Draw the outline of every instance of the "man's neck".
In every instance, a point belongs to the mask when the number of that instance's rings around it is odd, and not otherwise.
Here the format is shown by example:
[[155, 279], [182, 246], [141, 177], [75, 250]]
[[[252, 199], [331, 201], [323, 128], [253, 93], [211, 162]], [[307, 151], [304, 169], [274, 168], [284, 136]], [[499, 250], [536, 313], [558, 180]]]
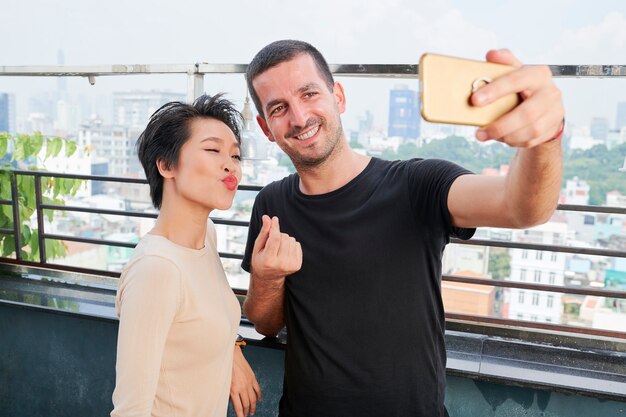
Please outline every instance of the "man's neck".
[[361, 173], [369, 163], [371, 157], [362, 155], [355, 152], [347, 146], [337, 154], [333, 156], [323, 163], [316, 167], [304, 170], [300, 169], [298, 172], [300, 179], [299, 188], [302, 193], [309, 195], [319, 195], [334, 191], [344, 186]]

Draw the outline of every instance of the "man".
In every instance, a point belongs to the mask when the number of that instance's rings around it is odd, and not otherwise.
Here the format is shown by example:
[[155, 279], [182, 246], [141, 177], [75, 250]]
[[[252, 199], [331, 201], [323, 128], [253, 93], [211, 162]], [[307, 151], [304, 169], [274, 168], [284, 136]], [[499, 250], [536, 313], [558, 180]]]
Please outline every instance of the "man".
[[283, 396], [280, 403], [281, 417], [325, 416], [413, 416], [438, 417], [447, 415], [444, 405], [445, 372], [444, 315], [440, 288], [442, 251], [452, 235], [469, 240], [477, 226], [527, 227], [547, 221], [555, 209], [560, 186], [562, 160], [560, 138], [564, 113], [558, 89], [554, 86], [548, 67], [523, 67], [507, 50], [491, 51], [486, 56], [489, 61], [513, 65], [519, 68], [478, 90], [472, 97], [473, 105], [485, 105], [506, 94], [519, 93], [524, 100], [516, 109], [477, 131], [477, 140], [497, 140], [519, 149], [505, 178], [474, 175], [450, 162], [439, 160], [386, 161], [361, 155], [350, 150], [339, 119], [347, 104], [343, 89], [333, 78], [322, 55], [308, 43], [287, 40], [271, 43], [257, 54], [247, 69], [247, 84], [259, 113], [258, 122], [270, 141], [275, 141], [292, 159], [298, 173], [267, 186], [258, 194], [253, 211], [246, 252], [242, 266], [252, 274], [244, 311], [260, 333], [273, 337], [286, 324], [288, 332]]

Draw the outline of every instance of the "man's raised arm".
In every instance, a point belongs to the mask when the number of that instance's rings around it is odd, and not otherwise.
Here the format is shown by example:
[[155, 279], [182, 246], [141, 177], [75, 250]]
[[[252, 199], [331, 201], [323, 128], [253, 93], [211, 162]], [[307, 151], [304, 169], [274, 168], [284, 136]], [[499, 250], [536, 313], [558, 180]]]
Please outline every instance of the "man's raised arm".
[[251, 262], [250, 284], [247, 297], [243, 306], [244, 313], [250, 321], [254, 324], [257, 331], [266, 336], [274, 336], [285, 326], [284, 315], [285, 283], [286, 276], [295, 273], [302, 267], [302, 250], [299, 242], [289, 235], [280, 232], [279, 221], [277, 217], [270, 218], [265, 214], [262, 218], [263, 225], [254, 244]]
[[477, 175], [467, 175], [457, 178], [451, 187], [448, 197], [448, 206], [454, 225], [458, 227], [476, 227], [483, 226], [523, 228], [547, 222], [557, 207], [562, 173], [561, 135], [563, 130], [564, 114], [560, 91], [553, 82], [550, 70], [547, 66], [524, 66], [507, 49], [487, 53], [487, 61], [516, 66], [516, 70], [493, 81], [472, 95], [472, 104], [479, 106], [488, 104], [507, 94], [518, 93], [523, 99], [522, 103], [513, 110], [492, 123], [478, 130], [476, 136], [479, 141], [496, 140], [518, 149], [505, 178]]

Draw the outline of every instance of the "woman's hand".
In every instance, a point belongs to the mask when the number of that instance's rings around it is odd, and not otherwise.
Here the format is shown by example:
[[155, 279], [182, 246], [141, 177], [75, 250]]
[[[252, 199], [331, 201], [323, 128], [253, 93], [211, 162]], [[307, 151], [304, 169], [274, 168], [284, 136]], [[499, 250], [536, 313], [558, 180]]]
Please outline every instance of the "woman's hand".
[[235, 345], [232, 373], [233, 372], [230, 390], [230, 397], [237, 417], [243, 417], [255, 414], [257, 401], [262, 399], [261, 390], [253, 371], [244, 356], [240, 347]]

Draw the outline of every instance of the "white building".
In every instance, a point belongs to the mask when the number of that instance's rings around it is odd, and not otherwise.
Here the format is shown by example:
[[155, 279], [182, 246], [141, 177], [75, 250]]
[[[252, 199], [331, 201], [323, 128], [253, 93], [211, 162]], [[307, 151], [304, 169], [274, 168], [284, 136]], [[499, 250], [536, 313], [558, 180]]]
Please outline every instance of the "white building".
[[573, 150], [574, 149], [586, 150], [590, 149], [594, 146], [599, 145], [604, 145], [606, 141], [602, 140], [596, 139], [588, 135], [576, 134], [572, 134], [569, 143], [569, 148]]
[[171, 101], [176, 101], [185, 102], [186, 98], [185, 94], [159, 91], [133, 91], [129, 92], [118, 92], [114, 93], [113, 107], [114, 115], [114, 124], [129, 127], [135, 127], [143, 129], [147, 124], [151, 115], [164, 104]]
[[108, 176], [123, 176], [129, 173], [143, 172], [139, 164], [135, 148], [136, 139], [140, 133], [138, 130], [121, 126], [112, 126], [102, 125], [101, 121], [95, 120], [91, 124], [81, 126], [78, 135], [78, 142], [79, 146], [85, 146], [90, 152], [91, 162], [106, 160], [108, 163]]
[[31, 134], [38, 131], [45, 135], [54, 135], [53, 122], [46, 114], [42, 113], [29, 113], [25, 120], [18, 121], [18, 126], [17, 130], [21, 133]]
[[[564, 285], [564, 272], [566, 260], [566, 253], [523, 249], [511, 249], [511, 276], [506, 280], [537, 284]], [[521, 320], [543, 322], [560, 323], [561, 319], [562, 307], [561, 295], [542, 291], [519, 289], [509, 289], [509, 318]], [[569, 238], [568, 224], [559, 222], [550, 222], [525, 230], [515, 231], [513, 240], [526, 243], [554, 245], [564, 245]]]
[[622, 195], [619, 191], [613, 191], [607, 192], [606, 197], [606, 202], [607, 206], [614, 207], [626, 207], [626, 196]]
[[[446, 246], [442, 260], [442, 270], [444, 274], [448, 274], [459, 271], [471, 271], [486, 278], [489, 274], [489, 261], [490, 247], [486, 246], [482, 246], [458, 244], [450, 244]], [[474, 238], [481, 239], [489, 239], [490, 229], [485, 228], [481, 228], [476, 231]]]

